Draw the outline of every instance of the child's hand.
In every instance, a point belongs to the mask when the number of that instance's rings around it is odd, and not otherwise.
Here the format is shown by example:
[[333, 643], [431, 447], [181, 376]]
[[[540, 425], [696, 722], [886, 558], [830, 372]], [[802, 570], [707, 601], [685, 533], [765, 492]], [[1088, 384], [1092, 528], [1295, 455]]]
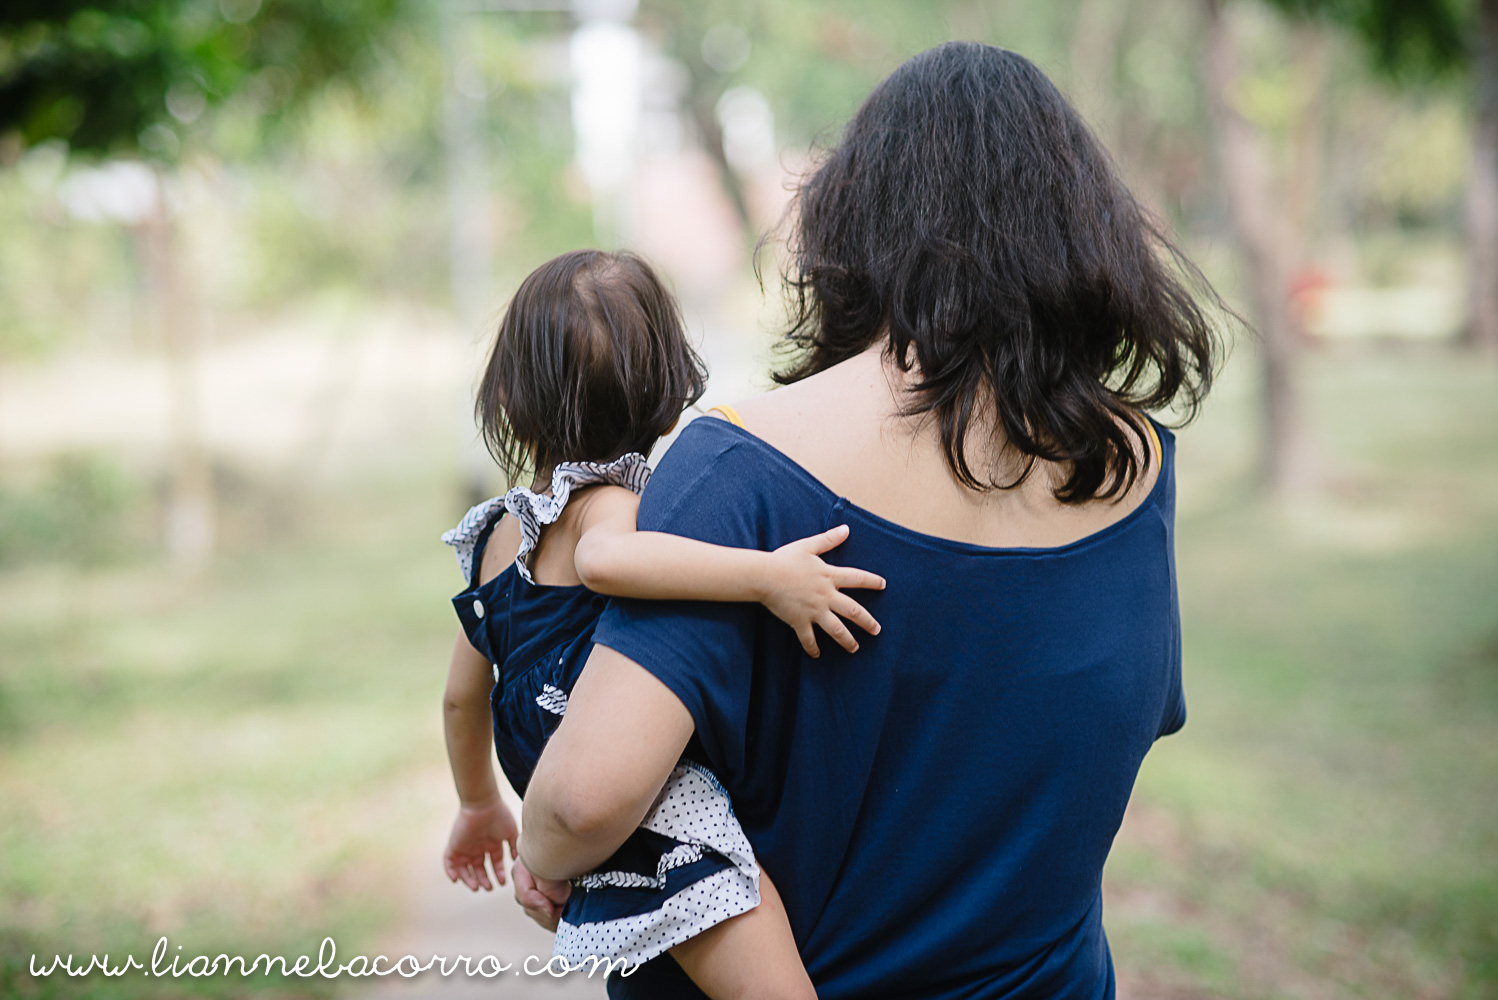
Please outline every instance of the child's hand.
[[859, 649], [855, 638], [838, 616], [842, 616], [871, 634], [879, 634], [880, 626], [870, 613], [839, 588], [884, 589], [885, 579], [867, 571], [827, 564], [819, 556], [843, 542], [849, 535], [848, 525], [841, 525], [824, 532], [783, 545], [772, 553], [769, 584], [762, 601], [769, 610], [794, 629], [808, 655], [818, 657], [819, 652], [812, 625], [818, 625], [850, 653]]
[[556, 932], [562, 907], [570, 895], [571, 887], [569, 882], [539, 878], [530, 873], [521, 860], [517, 859], [512, 869], [514, 891], [516, 900], [533, 920], [550, 931]]
[[443, 856], [444, 870], [452, 882], [461, 881], [472, 890], [492, 890], [485, 863], [487, 858], [492, 865], [495, 881], [502, 885], [506, 881], [503, 850], [505, 843], [509, 845], [512, 858], [517, 856], [518, 827], [512, 814], [503, 801], [496, 797], [492, 802], [479, 806], [462, 806], [452, 828], [451, 835]]

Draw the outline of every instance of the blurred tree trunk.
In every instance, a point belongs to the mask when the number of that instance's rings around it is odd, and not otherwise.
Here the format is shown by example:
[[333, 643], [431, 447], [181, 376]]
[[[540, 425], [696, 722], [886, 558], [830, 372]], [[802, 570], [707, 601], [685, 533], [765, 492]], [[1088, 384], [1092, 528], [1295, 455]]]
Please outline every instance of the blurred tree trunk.
[[[444, 2], [439, 9], [441, 46], [444, 62], [443, 113], [443, 140], [448, 202], [448, 253], [450, 292], [462, 344], [470, 349], [477, 338], [488, 339], [493, 301], [493, 273], [494, 241], [489, 192], [489, 153], [482, 127], [482, 105], [463, 91], [456, 76], [472, 55], [475, 43], [471, 23], [465, 23], [465, 15], [454, 3]], [[457, 417], [461, 506], [465, 509], [488, 497], [493, 464], [476, 433], [473, 409], [465, 394]]]
[[1467, 332], [1468, 341], [1479, 348], [1498, 353], [1498, 0], [1481, 0], [1477, 13], [1477, 36], [1473, 71], [1476, 93], [1476, 115], [1472, 139], [1472, 152], [1467, 193], [1467, 232], [1471, 273], [1470, 323]]
[[1130, 0], [1083, 0], [1077, 14], [1070, 46], [1070, 55], [1073, 96], [1088, 112], [1095, 131], [1111, 151], [1116, 149], [1120, 138], [1117, 68], [1122, 38], [1128, 20]]
[[1247, 292], [1252, 316], [1259, 333], [1259, 354], [1261, 363], [1262, 483], [1270, 492], [1281, 493], [1312, 486], [1312, 464], [1306, 459], [1300, 399], [1297, 384], [1299, 337], [1289, 295], [1297, 244], [1282, 199], [1277, 198], [1266, 141], [1234, 104], [1241, 82], [1234, 28], [1221, 0], [1202, 0], [1207, 24], [1204, 79], [1211, 130], [1234, 233], [1247, 274]]
[[164, 180], [158, 172], [153, 212], [135, 228], [144, 268], [149, 309], [155, 328], [159, 331], [167, 363], [169, 430], [168, 450], [169, 479], [164, 528], [167, 551], [173, 563], [182, 571], [197, 572], [211, 560], [215, 537], [215, 499], [209, 462], [202, 438], [202, 413], [197, 376], [198, 332], [188, 304], [175, 225], [168, 208]]
[[[1300, 103], [1291, 129], [1289, 171], [1286, 182], [1287, 233], [1292, 245], [1288, 248], [1292, 296], [1316, 256], [1316, 211], [1322, 188], [1323, 145], [1326, 127], [1326, 103], [1328, 91], [1329, 37], [1323, 27], [1302, 19], [1294, 27], [1295, 72]], [[1303, 312], [1292, 298], [1291, 316], [1294, 334], [1302, 339], [1306, 337]]]
[[722, 95], [707, 82], [707, 68], [688, 58], [686, 65], [688, 72], [688, 91], [685, 102], [689, 113], [703, 141], [705, 150], [716, 165], [723, 190], [728, 196], [743, 230], [752, 244], [758, 237], [757, 228], [751, 214], [743, 183], [729, 161], [724, 145], [724, 136], [716, 116], [716, 102]]

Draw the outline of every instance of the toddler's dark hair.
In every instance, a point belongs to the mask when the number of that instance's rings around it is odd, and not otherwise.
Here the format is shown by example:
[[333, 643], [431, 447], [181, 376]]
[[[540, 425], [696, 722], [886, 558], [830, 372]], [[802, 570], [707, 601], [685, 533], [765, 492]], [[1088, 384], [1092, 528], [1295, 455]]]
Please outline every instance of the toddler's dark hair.
[[475, 412], [487, 448], [514, 483], [529, 471], [544, 478], [562, 461], [608, 461], [630, 452], [645, 453], [704, 392], [707, 372], [688, 340], [677, 304], [645, 261], [632, 253], [583, 250], [565, 253], [540, 266], [523, 281], [503, 316], [477, 395]]

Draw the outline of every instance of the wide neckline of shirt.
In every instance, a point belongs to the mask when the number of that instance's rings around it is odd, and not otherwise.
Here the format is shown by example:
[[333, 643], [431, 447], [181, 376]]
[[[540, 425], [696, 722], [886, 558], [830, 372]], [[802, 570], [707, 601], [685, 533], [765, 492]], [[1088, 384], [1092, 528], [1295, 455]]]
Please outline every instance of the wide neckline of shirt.
[[842, 496], [785, 453], [748, 430], [725, 419], [700, 418], [691, 422], [719, 425], [729, 434], [754, 446], [815, 490], [831, 500], [834, 507], [852, 513], [888, 534], [913, 545], [974, 556], [1041, 558], [1070, 554], [1105, 541], [1122, 532], [1143, 516], [1146, 511], [1158, 507], [1160, 496], [1165, 487], [1167, 451], [1166, 434], [1146, 413], [1144, 417], [1154, 425], [1161, 442], [1158, 473], [1150, 490], [1135, 508], [1118, 520], [1076, 540], [1057, 546], [1021, 546], [993, 547], [918, 531], [879, 515]]

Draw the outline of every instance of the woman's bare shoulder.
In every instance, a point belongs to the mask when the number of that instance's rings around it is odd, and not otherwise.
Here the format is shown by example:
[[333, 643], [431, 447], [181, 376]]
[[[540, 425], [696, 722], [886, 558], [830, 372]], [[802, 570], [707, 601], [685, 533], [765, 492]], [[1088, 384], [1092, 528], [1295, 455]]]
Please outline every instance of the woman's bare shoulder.
[[733, 404], [747, 430], [783, 451], [796, 452], [804, 439], [824, 437], [835, 430], [846, 442], [848, 433], [861, 423], [875, 430], [894, 408], [893, 398], [878, 352], [870, 351], [804, 379]]

